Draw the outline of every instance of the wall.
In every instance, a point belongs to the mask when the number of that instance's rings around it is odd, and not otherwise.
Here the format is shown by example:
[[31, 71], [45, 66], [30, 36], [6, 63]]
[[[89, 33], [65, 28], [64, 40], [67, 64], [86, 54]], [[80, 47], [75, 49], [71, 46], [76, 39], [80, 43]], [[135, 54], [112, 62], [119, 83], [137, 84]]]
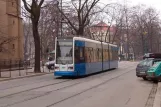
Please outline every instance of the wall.
[[[3, 48], [6, 49], [2, 52], [0, 52], [0, 60], [23, 60], [23, 33], [22, 18], [20, 18], [20, 8], [18, 4], [20, 3], [19, 0], [0, 0], [0, 12], [1, 18], [0, 16], [0, 38], [4, 37], [4, 40], [2, 40], [1, 38], [0, 43], [5, 40], [8, 41], [7, 44], [3, 45]], [[1, 26], [5, 26], [3, 27], [1, 27]]]

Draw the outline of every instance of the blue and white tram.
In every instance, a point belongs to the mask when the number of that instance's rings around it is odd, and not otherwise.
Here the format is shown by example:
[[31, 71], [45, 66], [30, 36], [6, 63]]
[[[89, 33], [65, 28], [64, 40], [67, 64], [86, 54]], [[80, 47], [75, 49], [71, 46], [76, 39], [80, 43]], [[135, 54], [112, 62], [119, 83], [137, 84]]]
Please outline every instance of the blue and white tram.
[[80, 37], [67, 37], [65, 38], [56, 38], [55, 47], [56, 52], [55, 55], [56, 62], [55, 63], [55, 70], [54, 75], [57, 76], [82, 76], [87, 75], [93, 73], [99, 72], [110, 69], [114, 68], [118, 68], [118, 49], [116, 45], [111, 44], [98, 41], [84, 38]]

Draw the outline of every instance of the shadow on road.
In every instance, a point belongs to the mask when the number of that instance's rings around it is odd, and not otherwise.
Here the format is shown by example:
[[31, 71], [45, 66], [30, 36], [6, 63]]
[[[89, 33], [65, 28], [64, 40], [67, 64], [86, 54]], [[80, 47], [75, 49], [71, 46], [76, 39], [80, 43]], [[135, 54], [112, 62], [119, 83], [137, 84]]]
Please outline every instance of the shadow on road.
[[149, 83], [154, 84], [159, 84], [157, 83], [156, 83], [149, 79], [150, 80], [145, 80], [141, 78], [139, 79], [138, 80], [138, 81], [149, 84]]
[[116, 69], [114, 68], [115, 69], [111, 69], [107, 70], [94, 73], [83, 76], [76, 76], [78, 77], [68, 76], [57, 77], [54, 79], [76, 79], [85, 78], [91, 76], [102, 74], [103, 74], [107, 72], [110, 72]]

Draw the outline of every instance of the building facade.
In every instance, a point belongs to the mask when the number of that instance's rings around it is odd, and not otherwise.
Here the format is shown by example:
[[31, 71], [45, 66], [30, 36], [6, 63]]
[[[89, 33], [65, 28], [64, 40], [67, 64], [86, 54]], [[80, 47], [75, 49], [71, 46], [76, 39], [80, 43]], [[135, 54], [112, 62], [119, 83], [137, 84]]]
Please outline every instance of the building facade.
[[97, 40], [107, 42], [112, 42], [113, 40], [113, 39], [115, 32], [115, 27], [113, 26], [109, 26], [104, 22], [102, 21], [97, 24], [92, 26], [91, 25], [90, 31], [92, 34], [94, 39]]
[[22, 19], [20, 15], [21, 11], [20, 0], [0, 0], [0, 61], [3, 60], [13, 60], [11, 61], [18, 60], [23, 60], [23, 32]]

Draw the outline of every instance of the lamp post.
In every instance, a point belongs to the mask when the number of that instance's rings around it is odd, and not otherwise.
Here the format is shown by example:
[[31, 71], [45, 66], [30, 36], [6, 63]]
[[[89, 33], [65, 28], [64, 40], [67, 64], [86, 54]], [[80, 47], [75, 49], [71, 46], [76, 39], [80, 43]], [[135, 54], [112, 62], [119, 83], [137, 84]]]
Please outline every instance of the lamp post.
[[102, 72], [103, 70], [103, 46], [102, 41], [103, 43], [102, 39], [103, 33], [101, 35], [101, 48], [102, 56], [101, 54], [102, 58]]
[[[57, 19], [56, 19], [57, 21], [56, 21], [56, 24], [57, 24], [57, 29], [56, 29], [56, 37], [58, 37], [58, 35], [62, 36], [62, 13], [60, 15], [59, 12], [56, 12], [57, 13]], [[54, 0], [54, 3], [58, 9], [59, 8], [59, 1], [58, 0]], [[62, 0], [60, 1], [60, 8], [62, 12]], [[59, 18], [61, 18], [59, 22]], [[59, 25], [60, 25], [60, 28], [59, 28]], [[59, 17], [59, 15], [61, 16]], [[61, 32], [59, 33], [59, 31]], [[60, 30], [61, 29], [61, 30]], [[54, 31], [53, 31], [54, 32]]]
[[[62, 36], [62, 11], [61, 13], [61, 38]], [[62, 10], [62, 0], [61, 1], [61, 12]]]
[[147, 44], [144, 38], [145, 35], [146, 37], [147, 32], [145, 32], [147, 31], [143, 32], [142, 37], [142, 41], [143, 51], [143, 55], [148, 51], [146, 50], [147, 48], [145, 44], [146, 43]]

